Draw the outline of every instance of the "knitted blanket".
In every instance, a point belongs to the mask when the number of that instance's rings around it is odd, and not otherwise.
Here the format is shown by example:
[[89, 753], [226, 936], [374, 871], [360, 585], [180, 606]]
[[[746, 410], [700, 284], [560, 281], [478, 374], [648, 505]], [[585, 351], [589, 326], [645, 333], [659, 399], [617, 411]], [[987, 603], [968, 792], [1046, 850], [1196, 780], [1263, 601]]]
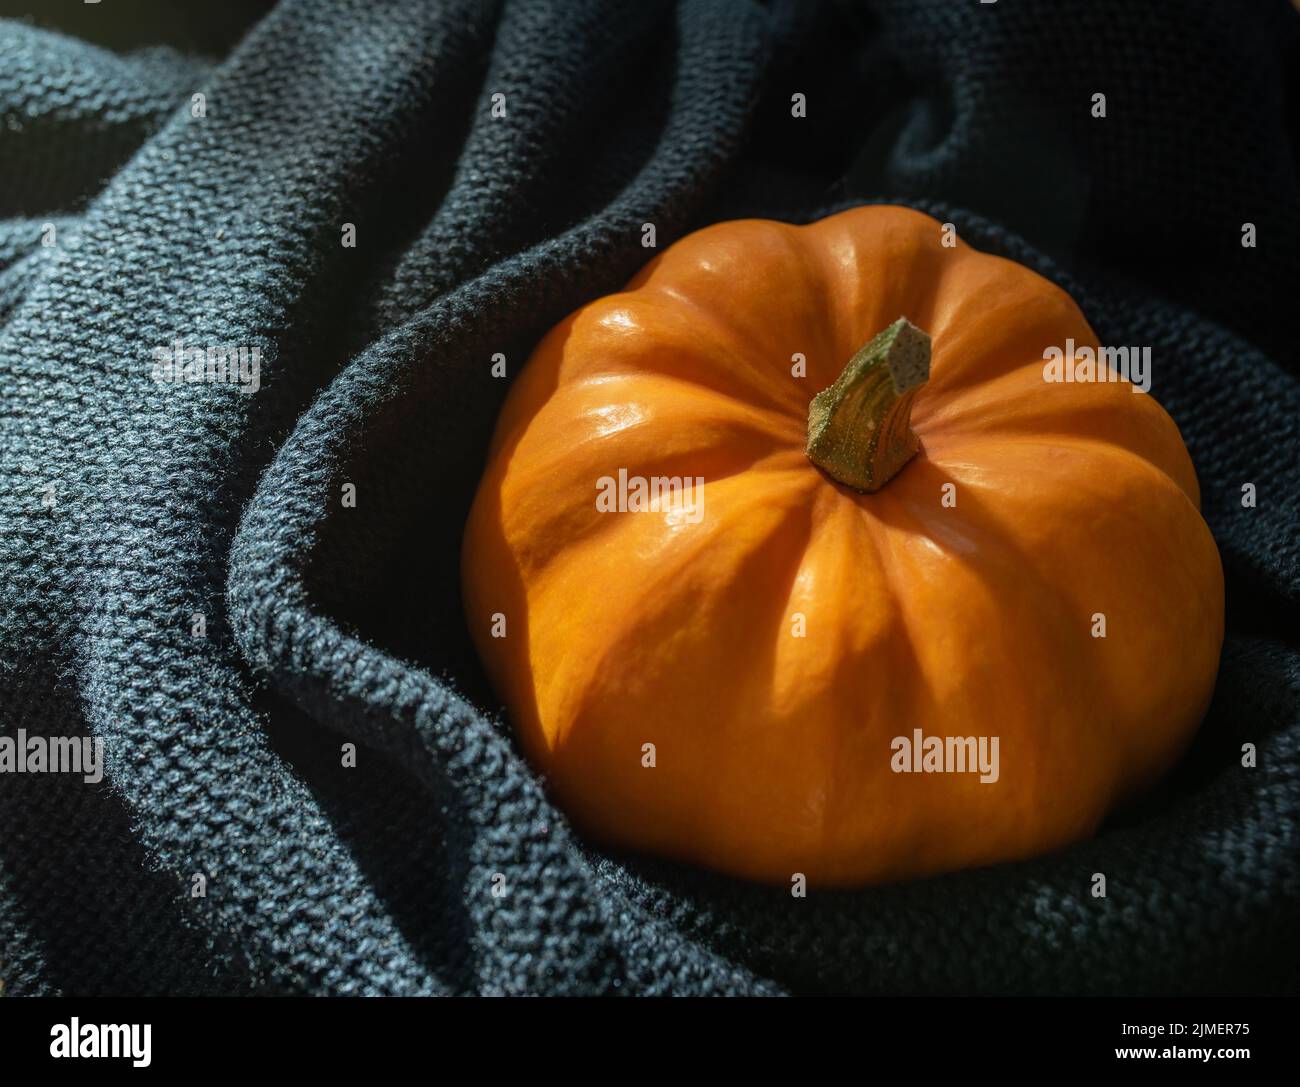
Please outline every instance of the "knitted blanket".
[[[0, 734], [100, 740], [103, 775], [0, 773], [0, 983], [11, 994], [863, 993], [1098, 993], [1294, 991], [1300, 950], [1300, 508], [1300, 359], [1290, 327], [1300, 274], [1300, 15], [1284, 0], [791, 3], [585, 0], [287, 0], [269, 5], [39, 5], [0, 23]], [[596, 849], [573, 833], [521, 756], [471, 650], [458, 599], [460, 534], [507, 382], [545, 330], [580, 304], [619, 288], [645, 261], [642, 224], [655, 224], [659, 248], [702, 224], [747, 215], [803, 222], [863, 202], [908, 203], [957, 226], [965, 241], [1035, 268], [1070, 291], [1104, 342], [1151, 345], [1153, 392], [1183, 430], [1226, 570], [1227, 632], [1215, 699], [1192, 750], [1161, 789], [1080, 845], [1045, 857], [911, 884], [807, 896]]]

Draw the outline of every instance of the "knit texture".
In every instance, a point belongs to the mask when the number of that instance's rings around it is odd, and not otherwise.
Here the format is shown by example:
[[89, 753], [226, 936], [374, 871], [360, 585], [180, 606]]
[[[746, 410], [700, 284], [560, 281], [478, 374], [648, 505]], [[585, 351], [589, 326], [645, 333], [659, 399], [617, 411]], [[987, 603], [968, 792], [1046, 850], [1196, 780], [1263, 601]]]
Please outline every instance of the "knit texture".
[[[1294, 991], [1300, 954], [1300, 552], [1296, 496], [1300, 367], [1290, 323], [1300, 276], [1300, 16], [1283, 0], [888, 2], [858, 4], [284, 0], [266, 12], [235, 4], [243, 24], [178, 24], [173, 4], [77, 5], [75, 27], [0, 21], [0, 732], [102, 737], [108, 770], [98, 786], [71, 775], [0, 774], [0, 981], [8, 994], [909, 993]], [[1191, 752], [1161, 789], [1078, 846], [1031, 861], [874, 890], [791, 893], [592, 848], [576, 836], [521, 757], [474, 657], [459, 604], [459, 538], [507, 382], [491, 376], [497, 352], [514, 375], [542, 333], [575, 307], [620, 287], [646, 259], [641, 225], [655, 223], [659, 247], [708, 222], [753, 215], [803, 222], [860, 202], [910, 203], [1065, 286], [1104, 342], [1152, 345], [1154, 389], [1188, 442], [1227, 575], [1227, 635], [1214, 703]], [[261, 388], [153, 382], [154, 349], [176, 343], [258, 348]], [[1094, 872], [1107, 875], [1108, 897], [1091, 897]]]

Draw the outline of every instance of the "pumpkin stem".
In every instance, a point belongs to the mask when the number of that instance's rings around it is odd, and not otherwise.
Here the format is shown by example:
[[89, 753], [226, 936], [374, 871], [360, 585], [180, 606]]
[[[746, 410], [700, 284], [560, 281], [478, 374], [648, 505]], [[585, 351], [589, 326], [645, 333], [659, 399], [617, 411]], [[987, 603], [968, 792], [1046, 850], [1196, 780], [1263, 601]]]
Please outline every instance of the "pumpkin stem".
[[806, 453], [810, 460], [839, 483], [867, 493], [878, 491], [918, 452], [920, 442], [910, 426], [910, 412], [915, 393], [929, 378], [931, 343], [929, 335], [901, 317], [866, 344], [848, 362], [835, 382], [815, 396], [809, 405]]

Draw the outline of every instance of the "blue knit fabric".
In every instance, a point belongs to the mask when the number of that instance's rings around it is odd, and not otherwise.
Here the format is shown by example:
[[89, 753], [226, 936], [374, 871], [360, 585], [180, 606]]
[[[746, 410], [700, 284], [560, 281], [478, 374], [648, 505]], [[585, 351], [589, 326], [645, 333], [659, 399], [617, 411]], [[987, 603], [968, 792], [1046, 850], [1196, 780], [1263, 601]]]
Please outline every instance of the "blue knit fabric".
[[[6, 993], [378, 993], [1183, 992], [1294, 989], [1300, 897], [1300, 557], [1295, 479], [1300, 385], [1289, 303], [1300, 283], [1300, 17], [1283, 1], [827, 4], [285, 0], [243, 27], [187, 28], [148, 3], [125, 25], [106, 3], [77, 13], [76, 37], [28, 20], [0, 24], [0, 731], [102, 737], [108, 771], [98, 787], [66, 775], [0, 775], [0, 977]], [[1165, 787], [1087, 842], [1049, 857], [902, 886], [807, 897], [590, 848], [573, 833], [517, 750], [471, 650], [459, 603], [459, 538], [506, 384], [490, 373], [497, 352], [513, 376], [543, 331], [578, 305], [620, 286], [643, 263], [642, 224], [655, 223], [660, 247], [703, 223], [750, 214], [805, 221], [846, 205], [880, 200], [909, 203], [956, 225], [966, 241], [1033, 266], [1071, 291], [1104, 342], [1151, 344], [1157, 396], [1183, 429], [1227, 572], [1228, 632], [1215, 702], [1192, 751]], [[176, 343], [257, 347], [261, 388], [153, 382], [154, 349]], [[1108, 897], [1090, 896], [1092, 872], [1107, 874]], [[807, 94], [808, 117], [791, 116], [791, 94]], [[1245, 221], [1257, 224], [1258, 247], [1240, 245]], [[1244, 482], [1258, 487], [1257, 508], [1241, 507]], [[1107, 118], [1090, 116], [1096, 91], [1107, 94]]]

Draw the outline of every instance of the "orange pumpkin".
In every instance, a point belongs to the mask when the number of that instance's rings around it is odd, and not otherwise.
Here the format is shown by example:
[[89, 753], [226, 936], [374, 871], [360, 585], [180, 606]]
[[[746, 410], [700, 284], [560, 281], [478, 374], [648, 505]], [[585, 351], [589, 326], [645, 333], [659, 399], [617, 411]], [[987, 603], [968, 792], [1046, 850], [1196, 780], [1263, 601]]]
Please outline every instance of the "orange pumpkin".
[[[1166, 772], [1191, 738], [1212, 692], [1222, 638], [1223, 588], [1218, 550], [1199, 512], [1198, 481], [1174, 422], [1127, 380], [1088, 380], [1084, 363], [1098, 340], [1069, 296], [1025, 267], [956, 243], [934, 219], [901, 207], [862, 207], [801, 227], [766, 221], [726, 222], [689, 235], [649, 263], [624, 290], [579, 309], [546, 336], [508, 394], [463, 542], [463, 589], [470, 631], [527, 752], [577, 826], [592, 837], [764, 881], [848, 885], [897, 880], [1038, 854], [1090, 835], [1110, 809]], [[1060, 355], [1080, 381], [1052, 382], [1044, 360]], [[997, 775], [969, 767], [997, 739]]]

